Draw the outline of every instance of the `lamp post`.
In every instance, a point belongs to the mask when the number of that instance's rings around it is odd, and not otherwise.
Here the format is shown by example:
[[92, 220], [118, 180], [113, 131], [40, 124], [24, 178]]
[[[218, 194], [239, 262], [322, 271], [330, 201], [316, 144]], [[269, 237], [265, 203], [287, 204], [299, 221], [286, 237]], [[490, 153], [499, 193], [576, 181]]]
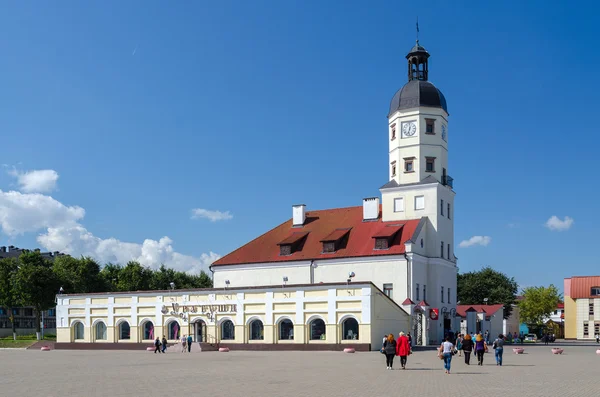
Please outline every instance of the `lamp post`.
[[225, 280], [225, 286], [226, 284], [225, 289], [226, 289], [228, 288], [230, 284], [230, 280]]
[[286, 276], [284, 276], [283, 279], [283, 287], [285, 287], [288, 281], [288, 277]]
[[354, 272], [349, 272], [347, 282], [348, 286], [352, 280], [352, 278], [356, 277]]

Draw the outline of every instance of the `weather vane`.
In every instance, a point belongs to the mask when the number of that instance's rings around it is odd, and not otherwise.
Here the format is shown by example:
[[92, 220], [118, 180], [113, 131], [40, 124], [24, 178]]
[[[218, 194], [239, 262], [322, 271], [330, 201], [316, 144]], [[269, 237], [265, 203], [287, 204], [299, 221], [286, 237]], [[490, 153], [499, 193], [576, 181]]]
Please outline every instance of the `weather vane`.
[[418, 17], [417, 15], [416, 26], [416, 41], [418, 45], [419, 42], [419, 28]]

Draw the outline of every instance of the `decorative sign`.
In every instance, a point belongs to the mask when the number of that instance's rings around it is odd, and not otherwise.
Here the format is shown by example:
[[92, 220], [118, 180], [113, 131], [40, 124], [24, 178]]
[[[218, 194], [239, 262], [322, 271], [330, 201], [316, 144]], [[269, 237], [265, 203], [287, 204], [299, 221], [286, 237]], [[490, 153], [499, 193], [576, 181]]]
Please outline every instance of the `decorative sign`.
[[439, 315], [439, 311], [437, 308], [433, 308], [429, 310], [429, 316], [431, 320], [438, 320]]
[[237, 313], [237, 304], [215, 305], [184, 305], [182, 306], [177, 303], [171, 303], [171, 311], [167, 305], [162, 305], [161, 311], [164, 315], [168, 314], [179, 317], [186, 321], [188, 320], [188, 313], [201, 313], [206, 315], [210, 321], [214, 321], [215, 314], [220, 313]]

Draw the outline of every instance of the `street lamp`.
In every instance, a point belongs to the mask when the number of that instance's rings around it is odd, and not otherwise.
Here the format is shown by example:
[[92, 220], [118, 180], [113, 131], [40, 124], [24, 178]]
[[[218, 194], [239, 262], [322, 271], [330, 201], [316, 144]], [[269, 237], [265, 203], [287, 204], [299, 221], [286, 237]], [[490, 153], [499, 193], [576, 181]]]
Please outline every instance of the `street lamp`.
[[230, 284], [230, 280], [225, 280], [225, 286], [226, 284], [225, 289], [226, 289], [228, 288]]
[[355, 273], [354, 272], [350, 272], [348, 275], [348, 277], [347, 282], [349, 286], [349, 284], [355, 276]]
[[285, 284], [286, 285], [288, 281], [288, 277], [286, 276], [284, 276], [283, 279], [283, 285], [285, 288]]
[[488, 299], [489, 298], [484, 298], [483, 300], [485, 304], [486, 305], [487, 305]]
[[175, 284], [174, 282], [170, 282], [170, 286], [171, 290], [174, 290], [175, 288]]

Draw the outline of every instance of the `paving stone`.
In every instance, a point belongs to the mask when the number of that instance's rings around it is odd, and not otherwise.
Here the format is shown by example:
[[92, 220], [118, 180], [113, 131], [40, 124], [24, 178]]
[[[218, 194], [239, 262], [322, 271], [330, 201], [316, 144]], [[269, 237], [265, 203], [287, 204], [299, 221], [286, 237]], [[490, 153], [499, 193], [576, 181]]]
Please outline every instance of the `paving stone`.
[[[2, 367], [0, 385], [1, 395], [42, 396], [161, 396], [188, 393], [210, 396], [246, 397], [261, 396], [326, 396], [330, 397], [406, 395], [427, 396], [518, 396], [522, 397], [557, 396], [596, 396], [600, 388], [600, 356], [595, 354], [596, 346], [566, 346], [563, 355], [553, 355], [548, 346], [526, 346], [525, 355], [514, 355], [510, 347], [506, 348], [503, 367], [496, 366], [492, 353], [485, 355], [485, 366], [465, 365], [462, 357], [454, 356], [451, 375], [444, 374], [443, 362], [437, 358], [435, 351], [418, 351], [409, 357], [407, 370], [385, 370], [385, 356], [376, 352], [348, 354], [340, 352], [252, 352], [232, 351], [228, 353], [208, 352], [191, 354], [172, 351], [164, 355], [143, 351], [0, 351]], [[399, 366], [399, 358], [395, 359], [395, 366]]]

